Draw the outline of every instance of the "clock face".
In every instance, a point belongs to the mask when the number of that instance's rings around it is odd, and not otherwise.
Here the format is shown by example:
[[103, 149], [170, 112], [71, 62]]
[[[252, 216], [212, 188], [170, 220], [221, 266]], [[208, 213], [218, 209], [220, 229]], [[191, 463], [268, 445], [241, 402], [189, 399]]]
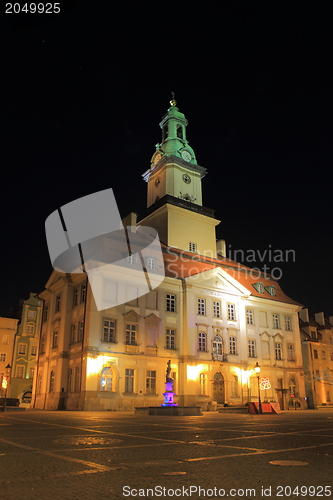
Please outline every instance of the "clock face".
[[187, 150], [183, 150], [181, 153], [182, 158], [187, 162], [190, 162], [192, 160], [192, 156]]
[[191, 183], [191, 179], [189, 175], [188, 174], [184, 174], [183, 177], [183, 181], [187, 184]]

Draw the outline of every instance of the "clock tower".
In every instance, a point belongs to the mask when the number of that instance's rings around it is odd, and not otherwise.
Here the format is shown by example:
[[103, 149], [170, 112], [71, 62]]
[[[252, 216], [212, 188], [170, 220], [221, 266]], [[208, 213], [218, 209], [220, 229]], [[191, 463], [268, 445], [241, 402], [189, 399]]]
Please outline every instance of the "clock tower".
[[142, 175], [148, 185], [147, 194], [147, 210], [139, 224], [153, 227], [158, 231], [161, 241], [171, 246], [209, 256], [216, 257], [216, 245], [215, 226], [221, 221], [215, 220], [213, 210], [206, 208], [202, 206], [202, 197], [201, 180], [206, 174], [206, 169], [198, 165], [195, 154], [186, 138], [186, 127], [188, 123], [183, 113], [179, 111], [173, 95], [169, 108], [159, 125], [162, 130], [162, 143], [155, 145], [156, 149], [151, 159], [150, 168]]

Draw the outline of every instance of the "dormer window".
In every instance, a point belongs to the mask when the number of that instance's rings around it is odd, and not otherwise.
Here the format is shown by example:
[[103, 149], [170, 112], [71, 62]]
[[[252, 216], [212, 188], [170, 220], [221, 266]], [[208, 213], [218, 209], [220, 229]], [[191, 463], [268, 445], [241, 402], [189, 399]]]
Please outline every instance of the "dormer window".
[[266, 288], [267, 291], [270, 295], [275, 297], [276, 295], [276, 287], [272, 285], [268, 286]]
[[256, 290], [258, 293], [263, 294], [264, 294], [264, 290], [265, 290], [264, 284], [262, 282], [258, 282], [258, 283], [253, 284], [253, 286]]

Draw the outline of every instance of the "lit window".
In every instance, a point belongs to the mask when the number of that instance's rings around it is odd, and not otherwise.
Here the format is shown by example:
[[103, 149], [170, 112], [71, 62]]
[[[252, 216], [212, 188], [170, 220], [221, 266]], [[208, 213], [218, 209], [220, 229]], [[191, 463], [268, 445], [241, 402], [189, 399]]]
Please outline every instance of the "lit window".
[[220, 318], [221, 316], [221, 303], [218, 301], [214, 301], [213, 304], [213, 314], [215, 318]]
[[192, 252], [197, 252], [197, 244], [193, 242], [190, 242], [189, 245], [189, 251]]
[[31, 355], [35, 356], [37, 353], [37, 347], [36, 345], [32, 345], [31, 348]]
[[280, 343], [275, 343], [275, 359], [278, 360], [282, 360], [282, 344]]
[[0, 353], [0, 361], [2, 362], [6, 362], [6, 353]]
[[276, 287], [272, 285], [268, 286], [267, 285], [266, 289], [268, 293], [272, 296], [276, 296]]
[[172, 294], [167, 294], [166, 297], [166, 311], [171, 312], [176, 312], [176, 296]]
[[103, 336], [103, 341], [106, 342], [115, 343], [115, 327], [116, 323], [115, 320], [104, 319]]
[[129, 345], [137, 345], [137, 338], [136, 340], [137, 332], [137, 325], [135, 324], [126, 324], [126, 344]]
[[198, 298], [197, 303], [197, 314], [200, 315], [206, 315], [206, 300], [201, 298]]
[[78, 304], [79, 296], [79, 292], [78, 288], [75, 288], [73, 291], [73, 307], [77, 306]]
[[206, 333], [202, 332], [199, 332], [199, 351], [204, 352], [206, 352], [207, 348], [207, 337]]
[[125, 369], [125, 392], [128, 393], [133, 393], [134, 391], [134, 370], [132, 369]]
[[256, 357], [256, 344], [255, 340], [248, 340], [248, 353], [249, 357], [254, 358]]
[[253, 287], [256, 289], [258, 293], [263, 294], [264, 294], [264, 292], [265, 288], [263, 283], [259, 282], [254, 284], [253, 283]]
[[28, 318], [36, 318], [36, 311], [30, 310], [28, 312]]
[[26, 355], [27, 351], [27, 344], [21, 343], [19, 343], [18, 350], [18, 354], [22, 355]]
[[167, 329], [166, 332], [166, 349], [176, 349], [176, 345], [175, 341], [176, 331], [172, 329]]
[[247, 309], [246, 312], [247, 324], [250, 325], [254, 325], [254, 311], [250, 309]]
[[156, 394], [156, 371], [149, 370], [147, 371], [146, 384], [146, 394]]
[[272, 315], [273, 319], [273, 328], [280, 329], [280, 323], [279, 316], [278, 314], [274, 314]]
[[112, 387], [113, 376], [112, 369], [109, 367], [104, 367], [101, 372], [100, 379], [100, 391], [109, 391], [109, 392], [113, 390]]
[[230, 354], [235, 355], [236, 355], [236, 337], [232, 336], [230, 336], [229, 340], [229, 344]]
[[26, 331], [28, 335], [33, 335], [35, 330], [35, 329], [34, 325], [27, 325], [27, 329]]
[[235, 305], [233, 304], [228, 304], [228, 320], [233, 321], [237, 320], [236, 319], [235, 312]]
[[147, 268], [152, 269], [156, 269], [156, 260], [154, 258], [150, 257], [148, 257], [147, 262]]

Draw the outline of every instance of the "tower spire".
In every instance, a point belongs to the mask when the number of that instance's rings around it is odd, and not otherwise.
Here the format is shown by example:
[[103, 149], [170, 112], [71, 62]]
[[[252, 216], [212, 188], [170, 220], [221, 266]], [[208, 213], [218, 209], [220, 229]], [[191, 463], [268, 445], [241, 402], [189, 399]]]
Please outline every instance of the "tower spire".
[[177, 101], [175, 99], [175, 92], [173, 91], [171, 91], [172, 97], [171, 101], [170, 99], [170, 104], [171, 106], [175, 106], [177, 105]]

